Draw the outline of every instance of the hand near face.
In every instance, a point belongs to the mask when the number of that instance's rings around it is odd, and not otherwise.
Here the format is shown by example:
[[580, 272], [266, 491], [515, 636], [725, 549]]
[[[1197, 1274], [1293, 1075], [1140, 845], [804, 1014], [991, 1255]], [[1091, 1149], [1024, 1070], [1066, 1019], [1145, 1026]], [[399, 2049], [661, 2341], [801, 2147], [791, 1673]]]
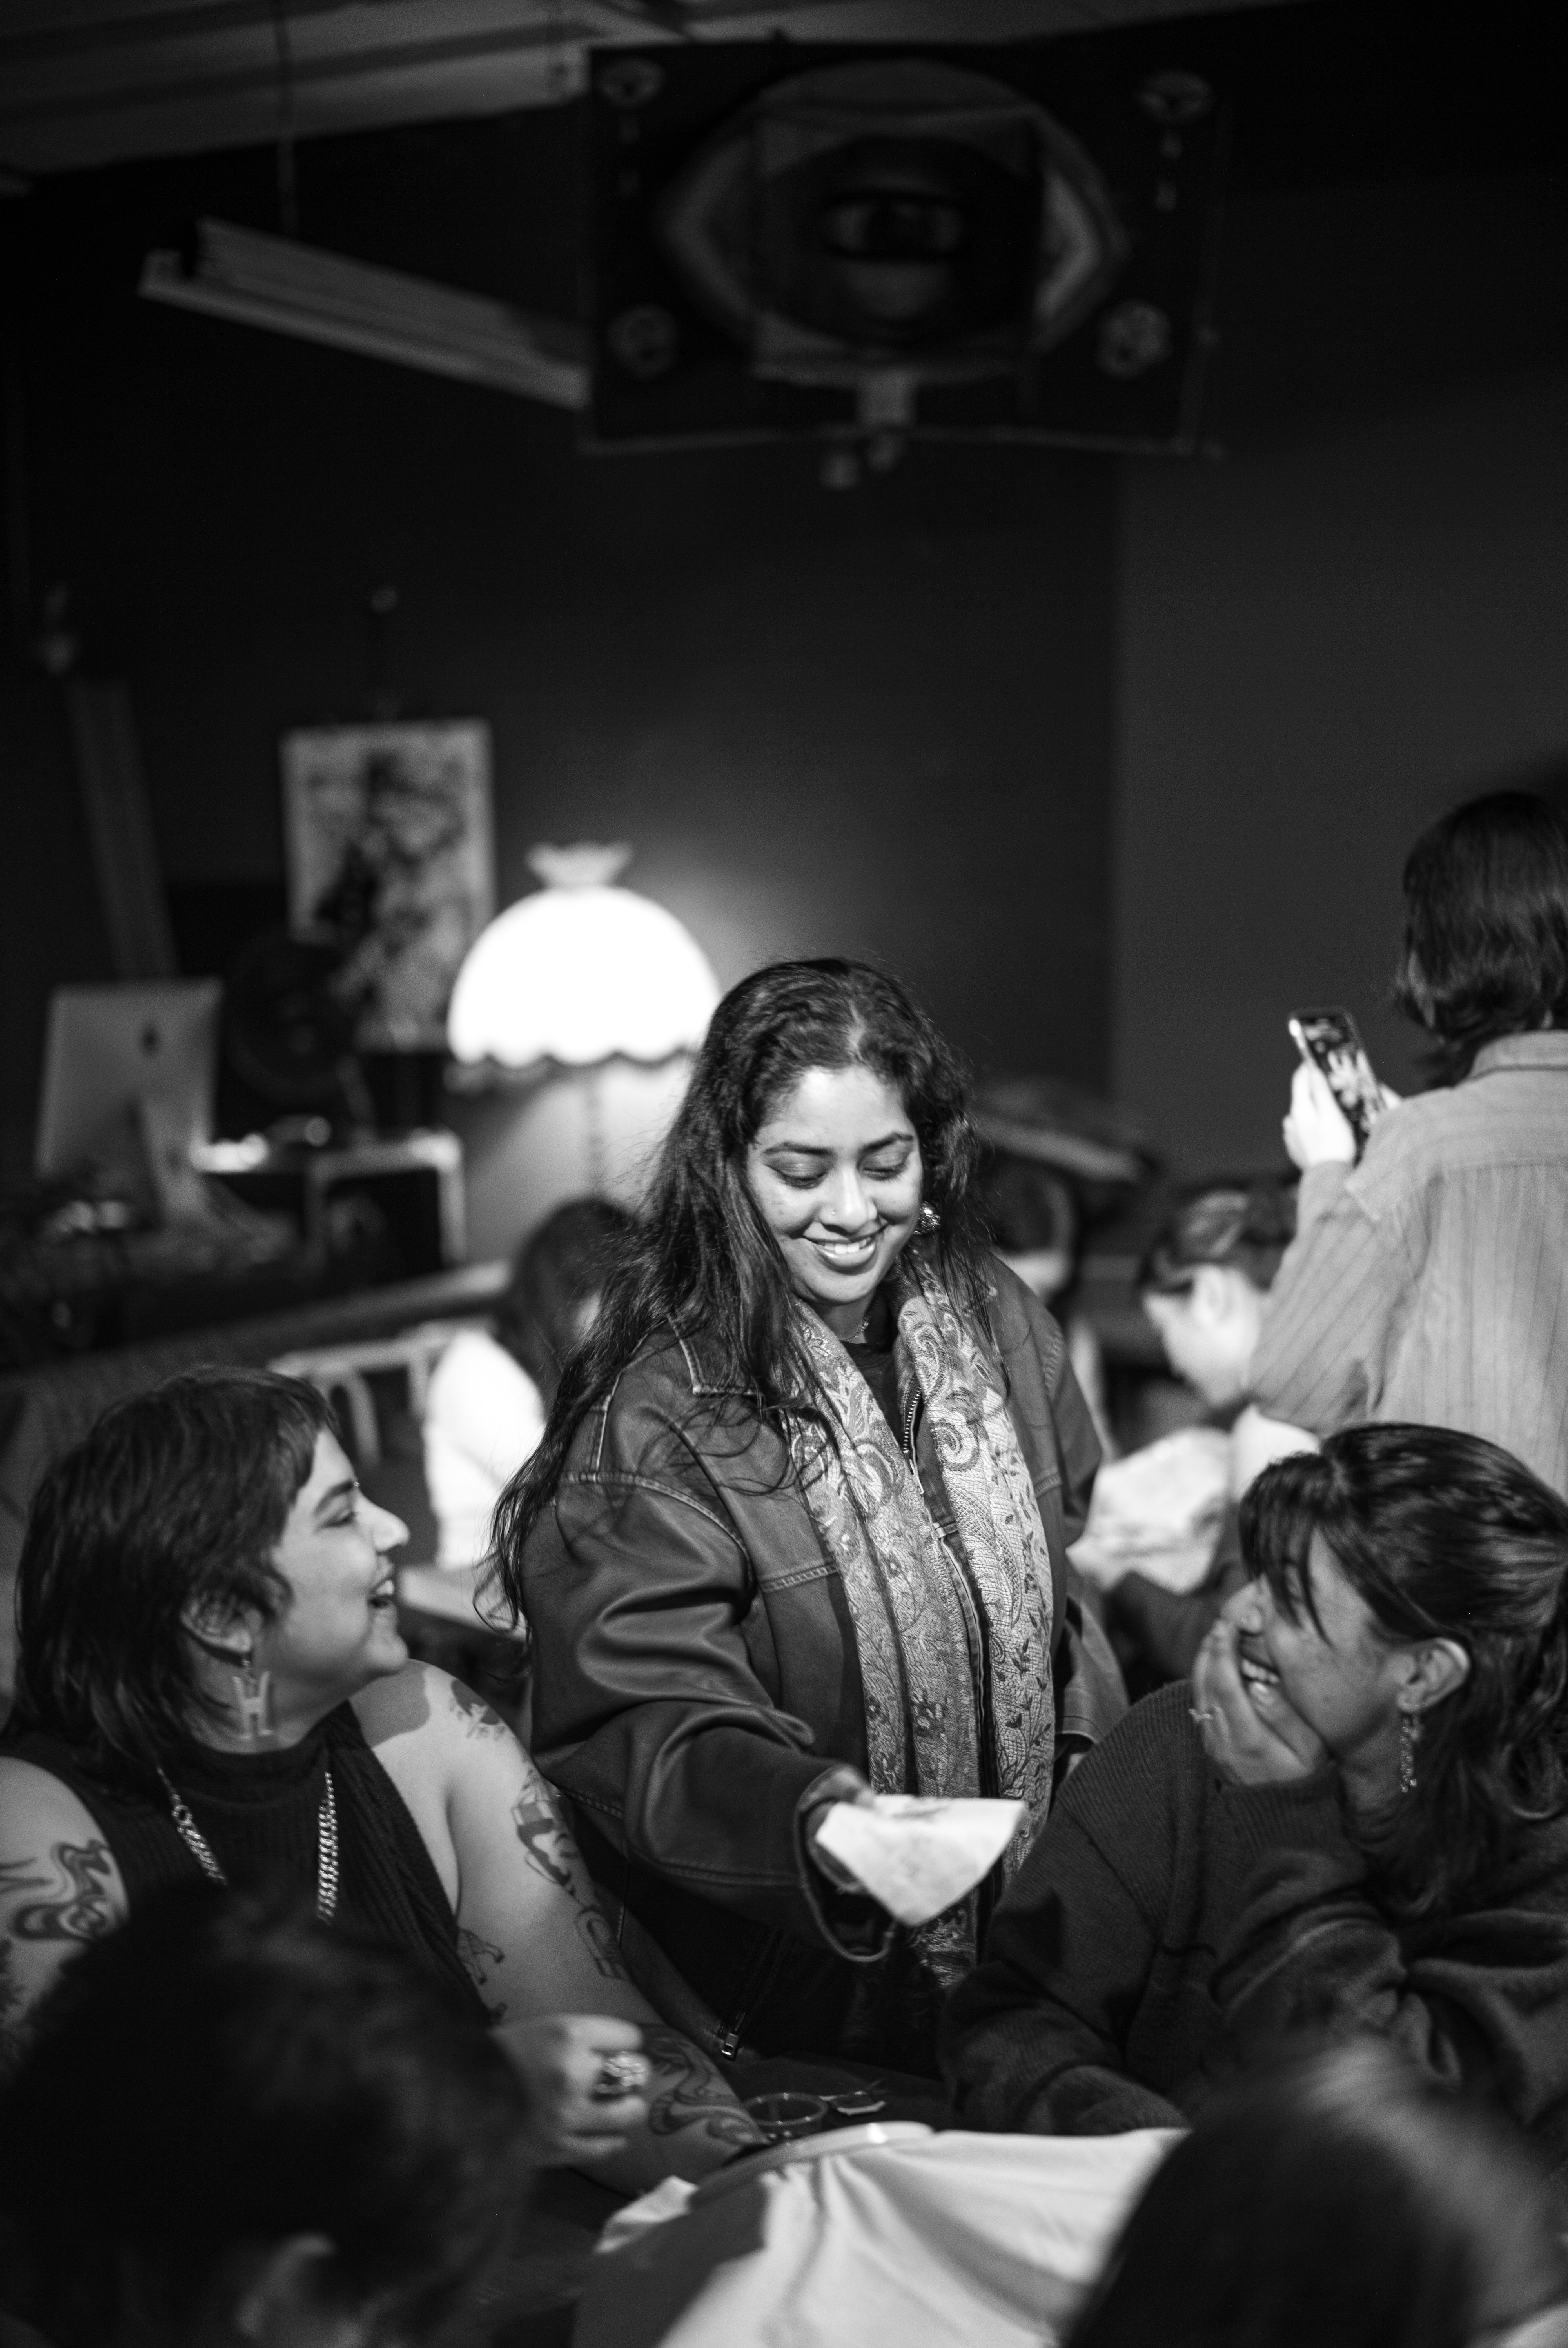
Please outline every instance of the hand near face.
[[1238, 1631], [1223, 1616], [1209, 1632], [1196, 1658], [1192, 1677], [1193, 1706], [1209, 1757], [1232, 1783], [1245, 1786], [1288, 1783], [1310, 1776], [1324, 1765], [1327, 1749], [1315, 1730], [1292, 1708], [1279, 1689], [1249, 1686], [1238, 1666]]
[[561, 2014], [501, 2025], [494, 2035], [524, 2078], [531, 2106], [530, 2142], [536, 2160], [543, 2167], [571, 2166], [607, 2158], [624, 2145], [630, 2133], [648, 2118], [648, 2104], [637, 2094], [598, 2101], [593, 2092], [605, 2055], [640, 2051], [643, 2037], [636, 2024], [612, 2017]]

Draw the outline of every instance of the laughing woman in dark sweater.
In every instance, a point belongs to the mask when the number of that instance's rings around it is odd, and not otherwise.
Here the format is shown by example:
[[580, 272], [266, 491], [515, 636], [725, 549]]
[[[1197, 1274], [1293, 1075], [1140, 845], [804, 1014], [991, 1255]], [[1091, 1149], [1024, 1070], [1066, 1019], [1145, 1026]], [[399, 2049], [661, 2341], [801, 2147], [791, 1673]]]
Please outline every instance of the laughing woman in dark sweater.
[[1550, 2163], [1568, 2165], [1568, 1505], [1497, 1446], [1451, 1431], [1393, 1424], [1351, 1429], [1266, 1470], [1242, 1501], [1242, 1547], [1255, 1579], [1229, 1601], [1185, 1682], [1139, 1704], [1071, 1780], [993, 1922], [983, 1963], [949, 2002], [943, 2061], [968, 2124], [1000, 2130], [1085, 2135], [1183, 2123], [1220, 2080], [1287, 2043], [1383, 2038], [1446, 2085], [1478, 2090], [1532, 2135]]

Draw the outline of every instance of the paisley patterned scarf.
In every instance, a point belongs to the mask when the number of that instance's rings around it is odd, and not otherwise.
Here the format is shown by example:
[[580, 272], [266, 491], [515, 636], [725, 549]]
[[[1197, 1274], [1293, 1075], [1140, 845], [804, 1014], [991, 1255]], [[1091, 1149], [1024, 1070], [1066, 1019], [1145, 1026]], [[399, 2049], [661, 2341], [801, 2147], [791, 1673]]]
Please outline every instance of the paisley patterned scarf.
[[[945, 1540], [897, 1437], [844, 1347], [815, 1313], [802, 1306], [799, 1327], [837, 1444], [815, 1427], [796, 1426], [795, 1449], [804, 1498], [819, 1536], [842, 1577], [856, 1635], [865, 1698], [871, 1779], [876, 1791], [970, 1797], [987, 1790], [1023, 1799], [1027, 1815], [1002, 1863], [1010, 1879], [1048, 1810], [1053, 1763], [1054, 1708], [1050, 1664], [1053, 1581], [1036, 1495], [1008, 1412], [999, 1373], [929, 1267], [910, 1251], [897, 1265], [886, 1284], [897, 1315], [894, 1363], [904, 1413], [922, 1397], [951, 1525]], [[941, 1993], [977, 1962], [978, 1894], [905, 1936], [898, 1958], [899, 2041], [919, 2036]], [[989, 1747], [991, 1787], [985, 1786], [981, 1756]], [[886, 2014], [874, 2034], [886, 2044]]]

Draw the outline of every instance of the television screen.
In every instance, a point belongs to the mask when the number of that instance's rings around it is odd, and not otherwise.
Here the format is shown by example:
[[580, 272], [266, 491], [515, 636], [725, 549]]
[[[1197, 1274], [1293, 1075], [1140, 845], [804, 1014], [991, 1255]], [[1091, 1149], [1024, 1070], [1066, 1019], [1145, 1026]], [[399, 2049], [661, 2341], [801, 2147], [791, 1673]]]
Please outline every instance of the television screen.
[[1018, 436], [1105, 447], [1185, 449], [1194, 443], [1225, 103], [1208, 76], [1184, 67], [1178, 42], [1163, 65], [1087, 40], [1000, 46], [867, 48], [764, 41], [600, 50], [591, 66], [593, 438], [602, 445], [798, 432]]

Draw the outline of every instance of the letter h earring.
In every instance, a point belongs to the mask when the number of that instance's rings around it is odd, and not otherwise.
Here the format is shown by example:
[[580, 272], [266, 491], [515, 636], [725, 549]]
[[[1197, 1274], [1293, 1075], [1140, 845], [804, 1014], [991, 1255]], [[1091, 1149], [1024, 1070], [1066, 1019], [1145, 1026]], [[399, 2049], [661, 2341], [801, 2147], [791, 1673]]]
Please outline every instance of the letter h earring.
[[258, 1743], [273, 1735], [271, 1671], [263, 1670], [259, 1675], [254, 1669], [250, 1649], [241, 1659], [241, 1672], [231, 1675], [234, 1707], [238, 1716], [241, 1734], [251, 1743]]
[[1412, 1711], [1401, 1712], [1399, 1729], [1399, 1780], [1400, 1796], [1407, 1797], [1413, 1791], [1418, 1782], [1415, 1762], [1416, 1746], [1420, 1734], [1420, 1725], [1418, 1715]]

